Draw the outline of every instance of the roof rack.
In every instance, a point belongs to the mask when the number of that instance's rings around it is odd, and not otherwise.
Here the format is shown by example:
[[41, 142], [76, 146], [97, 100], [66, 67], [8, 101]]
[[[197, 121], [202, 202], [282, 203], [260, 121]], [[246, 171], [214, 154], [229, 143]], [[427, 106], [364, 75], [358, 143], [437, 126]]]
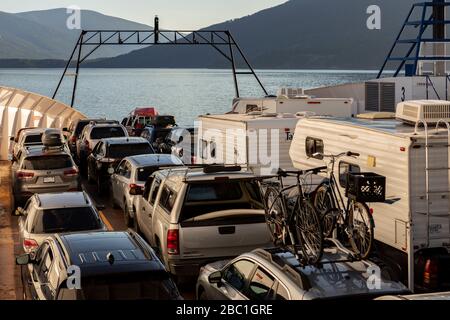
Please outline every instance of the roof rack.
[[281, 253], [284, 251], [280, 248], [271, 248], [269, 249], [257, 249], [252, 252], [256, 254], [270, 261], [270, 262], [279, 266], [281, 270], [291, 276], [298, 286], [305, 290], [309, 290], [312, 287], [308, 278], [304, 273], [299, 270], [295, 269], [278, 256], [275, 256], [276, 253]]

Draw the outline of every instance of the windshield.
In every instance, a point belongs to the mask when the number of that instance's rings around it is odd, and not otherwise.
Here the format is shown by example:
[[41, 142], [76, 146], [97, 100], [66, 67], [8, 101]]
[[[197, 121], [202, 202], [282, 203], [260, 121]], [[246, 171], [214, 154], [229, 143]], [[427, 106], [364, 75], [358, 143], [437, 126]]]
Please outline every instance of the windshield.
[[23, 166], [22, 164], [22, 169], [27, 170], [53, 170], [73, 167], [73, 163], [70, 156], [66, 155], [55, 155], [53, 156], [49, 156], [31, 157], [24, 159]]
[[83, 279], [82, 293], [82, 297], [87, 300], [145, 300], [174, 300], [179, 298], [179, 292], [175, 285], [166, 272], [156, 271], [154, 275], [131, 274], [114, 276], [103, 276], [92, 278]]
[[35, 134], [26, 136], [24, 141], [24, 145], [37, 144], [42, 144], [42, 133], [38, 134]]
[[125, 133], [122, 127], [97, 127], [93, 128], [91, 133], [90, 138], [96, 140], [107, 138], [120, 137], [125, 137]]
[[109, 146], [109, 151], [108, 149], [107, 156], [110, 158], [124, 158], [130, 156], [138, 155], [143, 154], [152, 154], [153, 150], [149, 144], [147, 143], [132, 144], [128, 143], [129, 144], [114, 144]]
[[37, 214], [34, 226], [32, 233], [51, 233], [70, 232], [94, 230], [101, 229], [101, 224], [99, 218], [94, 210], [89, 207], [82, 207], [76, 208], [68, 208], [48, 209], [41, 211]]

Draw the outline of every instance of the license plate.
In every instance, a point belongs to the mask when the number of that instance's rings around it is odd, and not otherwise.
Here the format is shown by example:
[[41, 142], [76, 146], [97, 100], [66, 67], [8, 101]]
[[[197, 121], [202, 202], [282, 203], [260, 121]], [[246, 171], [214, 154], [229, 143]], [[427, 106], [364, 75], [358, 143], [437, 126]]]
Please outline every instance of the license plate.
[[44, 183], [55, 183], [55, 177], [45, 177], [43, 180]]

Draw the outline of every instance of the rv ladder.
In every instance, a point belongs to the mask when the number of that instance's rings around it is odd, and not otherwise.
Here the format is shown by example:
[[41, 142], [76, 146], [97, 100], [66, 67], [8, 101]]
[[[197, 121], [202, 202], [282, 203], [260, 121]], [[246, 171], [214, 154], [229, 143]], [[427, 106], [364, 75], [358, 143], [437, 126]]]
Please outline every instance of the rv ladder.
[[[415, 126], [415, 132], [417, 135], [419, 126], [421, 123], [424, 127], [425, 135], [425, 173], [426, 195], [426, 205], [427, 227], [427, 240], [426, 247], [429, 247], [430, 241], [430, 196], [433, 194], [442, 194], [449, 193], [449, 190], [442, 192], [430, 191], [430, 171], [445, 170], [450, 170], [450, 167], [447, 163], [447, 167], [437, 168], [430, 167], [429, 161], [430, 157], [430, 148], [432, 148], [429, 143], [429, 135], [428, 124], [422, 120], [418, 120]], [[439, 127], [444, 124], [447, 129], [447, 138], [448, 140], [447, 145], [447, 149], [450, 144], [450, 125], [447, 121], [440, 119], [436, 124], [436, 133], [438, 133]], [[450, 222], [449, 224], [449, 235], [450, 233]], [[436, 215], [439, 216], [446, 216], [444, 215]], [[449, 215], [447, 212], [447, 216]]]

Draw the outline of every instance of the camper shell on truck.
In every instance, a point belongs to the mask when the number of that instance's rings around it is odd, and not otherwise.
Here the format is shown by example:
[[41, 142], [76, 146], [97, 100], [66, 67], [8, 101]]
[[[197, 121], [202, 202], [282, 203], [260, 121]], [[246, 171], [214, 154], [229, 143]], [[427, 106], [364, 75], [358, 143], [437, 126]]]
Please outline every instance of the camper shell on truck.
[[[449, 137], [448, 122], [440, 121], [440, 129], [435, 129], [440, 116], [450, 115], [450, 102], [420, 101], [398, 109], [397, 119], [378, 120], [351, 118], [308, 118], [298, 122], [290, 152], [294, 167], [303, 169], [315, 167], [325, 164], [319, 154], [337, 154], [344, 151], [360, 153], [360, 157], [344, 157], [336, 164], [342, 188], [348, 171], [373, 172], [386, 177], [386, 203], [367, 203], [373, 211], [376, 245], [374, 254], [388, 264], [396, 275], [400, 277], [412, 290], [427, 290], [448, 289], [450, 282], [450, 214]], [[417, 125], [412, 125], [412, 117], [404, 120], [403, 110], [407, 110], [407, 115], [416, 117]]]

